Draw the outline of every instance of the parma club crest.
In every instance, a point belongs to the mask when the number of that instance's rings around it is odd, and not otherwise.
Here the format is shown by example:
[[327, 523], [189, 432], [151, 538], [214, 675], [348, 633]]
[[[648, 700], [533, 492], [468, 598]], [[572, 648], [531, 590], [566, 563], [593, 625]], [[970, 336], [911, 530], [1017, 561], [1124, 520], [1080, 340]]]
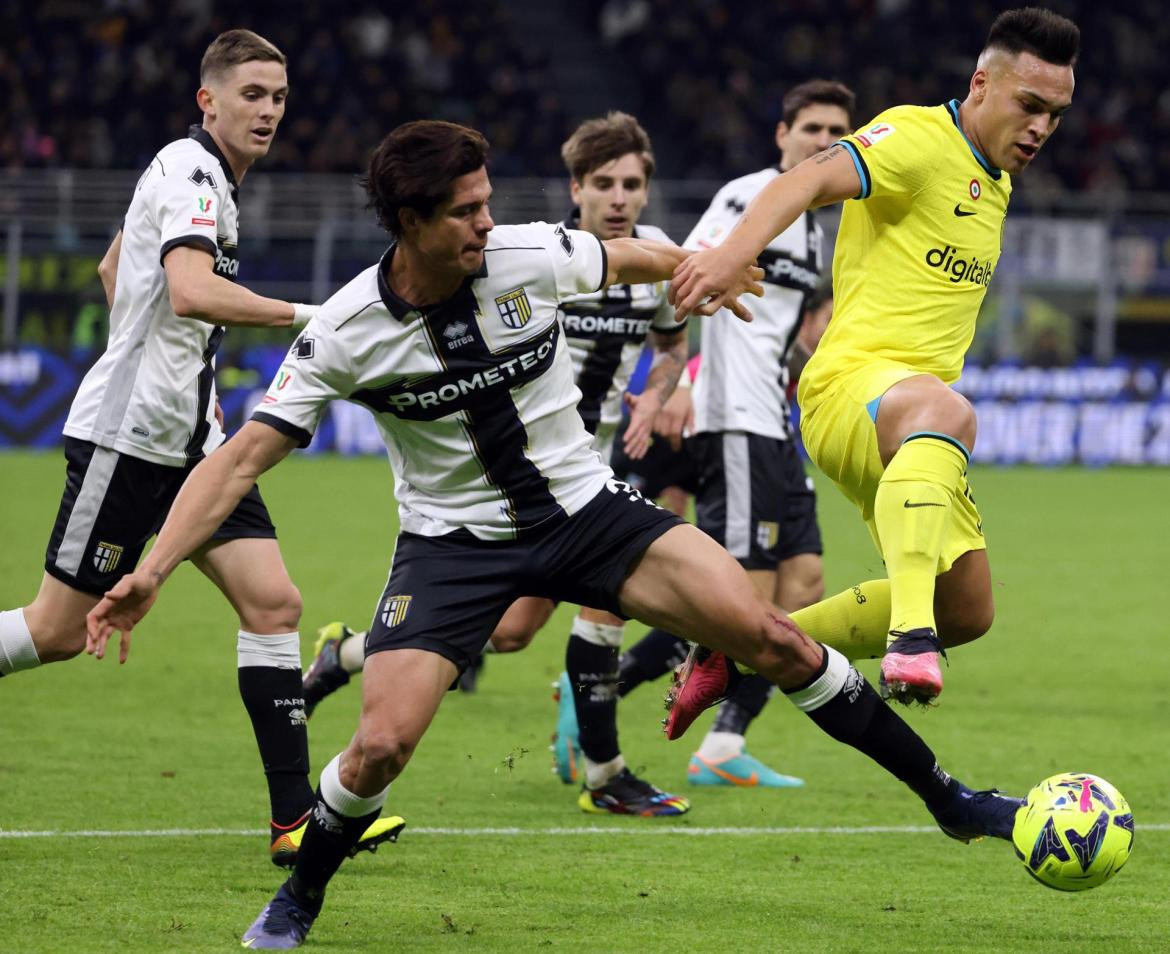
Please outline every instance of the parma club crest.
[[116, 569], [123, 553], [123, 547], [103, 542], [100, 542], [96, 545], [92, 560], [94, 567], [101, 573], [110, 573]]
[[533, 314], [525, 289], [521, 287], [500, 296], [495, 299], [500, 315], [505, 325], [511, 328], [518, 329], [524, 327]]
[[391, 628], [403, 622], [407, 615], [412, 601], [412, 595], [397, 595], [387, 598], [382, 606], [381, 617], [382, 621], [386, 626]]

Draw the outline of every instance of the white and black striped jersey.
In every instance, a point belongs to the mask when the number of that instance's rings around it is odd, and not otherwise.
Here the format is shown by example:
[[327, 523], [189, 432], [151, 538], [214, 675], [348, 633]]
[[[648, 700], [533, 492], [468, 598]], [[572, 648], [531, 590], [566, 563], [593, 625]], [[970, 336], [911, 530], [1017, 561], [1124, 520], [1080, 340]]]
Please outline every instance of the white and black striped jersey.
[[[757, 263], [765, 270], [763, 299], [744, 298], [755, 319], [745, 324], [725, 309], [703, 320], [701, 334], [702, 363], [694, 386], [695, 432], [743, 431], [781, 439], [789, 437], [789, 412], [786, 395], [788, 354], [800, 326], [804, 302], [818, 284], [822, 265], [822, 230], [809, 211], [776, 238], [761, 252]], [[774, 167], [733, 180], [720, 189], [685, 243], [687, 249], [697, 250], [718, 246], [734, 227], [753, 198], [780, 172]]]
[[[586, 427], [594, 436], [594, 446], [608, 463], [614, 437], [621, 420], [623, 396], [636, 367], [649, 331], [671, 334], [684, 332], [686, 324], [674, 322], [674, 312], [667, 300], [668, 282], [634, 285], [614, 285], [588, 294], [569, 297], [562, 303], [563, 323], [577, 385], [582, 393], [578, 408]], [[665, 232], [653, 226], [638, 225], [633, 237], [673, 244]], [[563, 224], [568, 228], [575, 227], [579, 219], [575, 214]]]
[[215, 418], [214, 355], [225, 330], [193, 318], [179, 318], [171, 307], [163, 259], [177, 245], [204, 249], [215, 257], [214, 273], [234, 282], [238, 268], [238, 189], [229, 164], [208, 132], [192, 126], [190, 138], [170, 143], [157, 154], [140, 178], [124, 221], [107, 349], [82, 380], [63, 429], [66, 435], [159, 464], [181, 466], [213, 450], [224, 438]]
[[563, 299], [600, 288], [607, 270], [604, 246], [591, 234], [545, 223], [496, 227], [488, 236], [483, 267], [448, 300], [418, 309], [395, 295], [385, 279], [395, 248], [327, 301], [297, 339], [253, 417], [308, 445], [329, 401], [343, 398], [372, 410], [392, 465], [402, 530], [433, 537], [464, 527], [479, 539], [506, 539], [558, 515], [575, 513], [600, 491], [613, 472], [597, 456], [577, 409], [579, 397], [558, 312]]

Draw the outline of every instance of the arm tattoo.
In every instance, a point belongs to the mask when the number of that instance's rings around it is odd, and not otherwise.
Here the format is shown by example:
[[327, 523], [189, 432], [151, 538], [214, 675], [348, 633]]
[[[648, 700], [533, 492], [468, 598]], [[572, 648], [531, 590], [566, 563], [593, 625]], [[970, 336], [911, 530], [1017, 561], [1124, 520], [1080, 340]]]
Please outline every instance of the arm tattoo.
[[665, 404], [675, 389], [680, 376], [684, 370], [687, 358], [685, 350], [672, 346], [655, 352], [650, 370], [643, 390], [644, 394], [658, 393], [660, 405]]

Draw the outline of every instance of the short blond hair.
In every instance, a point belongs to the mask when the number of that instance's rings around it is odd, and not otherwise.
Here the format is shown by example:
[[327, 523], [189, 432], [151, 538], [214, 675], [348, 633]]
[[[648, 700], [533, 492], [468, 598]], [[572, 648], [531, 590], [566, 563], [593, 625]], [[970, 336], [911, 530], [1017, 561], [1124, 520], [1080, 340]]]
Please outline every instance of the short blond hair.
[[203, 56], [200, 68], [200, 83], [206, 86], [210, 80], [221, 78], [229, 68], [251, 61], [272, 61], [287, 66], [286, 57], [274, 44], [252, 31], [245, 29], [233, 29], [220, 34], [208, 47]]
[[648, 181], [656, 166], [648, 134], [632, 115], [619, 111], [611, 111], [604, 117], [583, 121], [562, 146], [561, 155], [571, 176], [580, 183], [592, 170], [634, 152], [641, 158]]

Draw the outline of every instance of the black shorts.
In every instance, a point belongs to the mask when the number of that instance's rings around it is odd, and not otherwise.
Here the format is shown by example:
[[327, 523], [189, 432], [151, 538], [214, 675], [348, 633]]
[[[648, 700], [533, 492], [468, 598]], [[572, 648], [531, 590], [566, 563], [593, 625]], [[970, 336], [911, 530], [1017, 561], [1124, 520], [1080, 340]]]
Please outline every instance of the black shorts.
[[617, 595], [635, 563], [654, 540], [683, 520], [649, 502], [627, 484], [614, 480], [574, 516], [551, 521], [514, 541], [482, 541], [464, 529], [433, 538], [402, 531], [398, 538], [390, 577], [369, 630], [365, 654], [408, 648], [423, 649], [443, 655], [463, 671], [480, 653], [507, 607], [518, 597], [528, 595], [604, 609], [621, 616]]
[[698, 527], [718, 541], [748, 570], [775, 569], [780, 562], [800, 554], [822, 554], [822, 542], [816, 516], [815, 489], [792, 442], [744, 432], [699, 433], [687, 442], [696, 462], [699, 477], [696, 498], [696, 520]]
[[650, 499], [657, 499], [667, 487], [676, 486], [693, 495], [697, 488], [697, 473], [693, 457], [685, 444], [678, 452], [672, 449], [668, 440], [655, 435], [645, 456], [638, 460], [632, 460], [625, 453], [622, 447], [623, 426], [615, 440], [611, 463], [616, 475], [629, 483]]
[[[46, 553], [45, 568], [50, 575], [76, 589], [99, 597], [136, 565], [148, 540], [159, 531], [183, 482], [195, 465], [172, 467], [150, 462], [69, 437], [65, 438], [66, 485]], [[257, 487], [253, 487], [210, 539], [217, 540], [244, 538], [276, 538], [276, 532]]]

